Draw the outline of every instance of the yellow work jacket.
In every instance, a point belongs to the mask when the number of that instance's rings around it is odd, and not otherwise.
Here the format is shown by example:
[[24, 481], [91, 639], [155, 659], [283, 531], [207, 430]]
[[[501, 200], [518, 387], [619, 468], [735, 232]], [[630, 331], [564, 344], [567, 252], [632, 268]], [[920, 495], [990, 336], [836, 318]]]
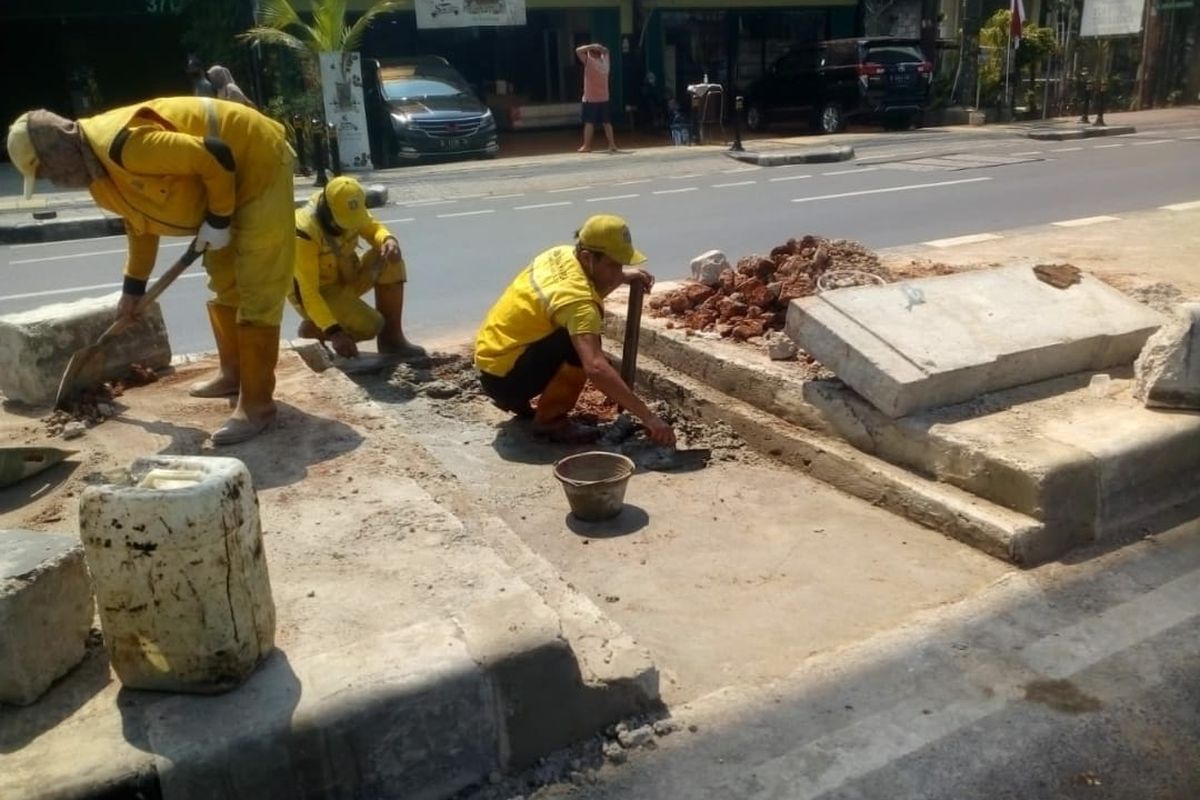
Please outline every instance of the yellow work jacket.
[[590, 333], [601, 335], [603, 299], [596, 290], [576, 257], [574, 246], [564, 245], [545, 251], [519, 273], [487, 315], [477, 335], [474, 363], [479, 370], [503, 378], [529, 346], [564, 327], [570, 335]]
[[324, 332], [338, 323], [321, 294], [321, 288], [332, 285], [355, 286], [359, 264], [357, 246], [360, 238], [366, 240], [373, 249], [380, 250], [385, 240], [394, 237], [385, 226], [372, 218], [368, 224], [357, 230], [348, 230], [336, 235], [326, 232], [316, 216], [321, 191], [313, 194], [305, 205], [297, 209], [295, 216], [296, 229], [295, 266], [294, 275], [296, 292], [309, 319]]
[[98, 205], [124, 218], [129, 244], [125, 276], [145, 281], [153, 269], [159, 237], [193, 235], [207, 216], [217, 223], [229, 221], [238, 206], [261, 195], [277, 178], [281, 169], [290, 169], [291, 156], [282, 125], [241, 104], [207, 98], [184, 97], [159, 99], [120, 108], [78, 121], [84, 138], [108, 174], [88, 187]]

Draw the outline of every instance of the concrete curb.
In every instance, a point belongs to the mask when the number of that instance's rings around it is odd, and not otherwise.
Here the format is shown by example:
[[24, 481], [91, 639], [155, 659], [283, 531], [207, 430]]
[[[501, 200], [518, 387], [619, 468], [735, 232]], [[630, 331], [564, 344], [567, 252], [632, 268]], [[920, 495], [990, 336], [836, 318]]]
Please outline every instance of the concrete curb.
[[1134, 134], [1136, 130], [1135, 126], [1118, 125], [1099, 127], [1082, 125], [1077, 127], [1059, 129], [1043, 130], [1037, 129], [1029, 131], [1025, 134], [1027, 138], [1040, 141], [1051, 141], [1074, 140]]
[[[0, 221], [0, 244], [20, 244], [43, 243], [88, 238], [120, 235], [125, 232], [124, 220], [119, 217], [97, 212], [82, 214], [75, 218], [42, 220], [31, 222], [14, 222]], [[366, 189], [367, 208], [377, 208], [387, 204], [389, 192], [387, 185], [373, 184]], [[301, 206], [308, 200], [304, 198], [295, 200], [296, 208]], [[49, 210], [55, 209], [39, 209], [39, 213]]]
[[637, 380], [656, 396], [701, 419], [726, 423], [751, 447], [840, 490], [961, 541], [992, 556], [1024, 566], [1042, 562], [1054, 554], [1040, 552], [1041, 522], [989, 503], [951, 486], [927, 479], [863, 453], [848, 444], [787, 423], [740, 400], [724, 394], [639, 353]]
[[854, 147], [847, 145], [835, 145], [810, 148], [797, 151], [773, 152], [752, 152], [748, 151], [736, 152], [726, 151], [725, 155], [735, 160], [760, 166], [776, 166], [792, 164], [838, 162], [852, 159], [855, 154]]

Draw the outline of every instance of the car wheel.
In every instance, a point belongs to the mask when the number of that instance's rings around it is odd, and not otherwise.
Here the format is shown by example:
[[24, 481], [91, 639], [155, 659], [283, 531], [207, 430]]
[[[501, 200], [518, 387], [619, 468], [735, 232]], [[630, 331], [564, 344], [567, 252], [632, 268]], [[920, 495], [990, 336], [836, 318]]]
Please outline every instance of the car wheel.
[[820, 111], [818, 118], [818, 126], [821, 132], [825, 134], [832, 134], [841, 131], [845, 126], [845, 119], [840, 104], [832, 101], [825, 104]]
[[757, 105], [752, 105], [746, 110], [745, 119], [747, 129], [753, 132], [760, 132], [766, 129], [766, 118], [761, 108]]

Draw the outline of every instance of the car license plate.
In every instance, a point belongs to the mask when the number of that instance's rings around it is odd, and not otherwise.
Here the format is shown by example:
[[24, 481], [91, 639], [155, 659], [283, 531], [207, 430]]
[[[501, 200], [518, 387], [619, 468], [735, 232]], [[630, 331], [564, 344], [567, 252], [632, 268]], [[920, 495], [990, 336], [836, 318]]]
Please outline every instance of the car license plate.
[[468, 145], [468, 138], [456, 138], [451, 140], [451, 145], [450, 145], [452, 149], [465, 149]]

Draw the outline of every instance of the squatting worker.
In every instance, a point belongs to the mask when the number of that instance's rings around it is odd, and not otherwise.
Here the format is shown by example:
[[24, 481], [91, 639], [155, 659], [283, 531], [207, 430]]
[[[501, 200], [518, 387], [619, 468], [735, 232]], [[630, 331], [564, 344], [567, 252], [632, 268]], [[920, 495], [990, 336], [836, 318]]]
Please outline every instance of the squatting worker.
[[22, 114], [8, 130], [8, 153], [25, 178], [25, 197], [31, 197], [36, 177], [46, 178], [60, 188], [87, 188], [98, 205], [123, 217], [129, 246], [117, 316], [132, 317], [156, 261], [160, 236], [194, 237], [203, 254], [210, 290], [216, 295], [207, 307], [218, 350], [220, 371], [214, 378], [191, 387], [193, 397], [238, 396], [234, 414], [212, 437], [215, 444], [238, 443], [259, 434], [273, 421], [276, 411], [273, 398], [283, 305], [292, 279], [294, 241], [293, 156], [281, 125], [244, 105], [210, 98], [161, 98], [73, 121], [41, 109]]
[[[543, 252], [520, 272], [488, 313], [476, 339], [475, 358], [483, 391], [501, 408], [523, 417], [533, 416], [536, 429], [557, 441], [584, 441], [589, 433], [567, 419], [588, 379], [610, 399], [639, 417], [653, 442], [664, 445], [674, 444], [675, 432], [639, 399], [605, 357], [601, 345], [603, 299], [620, 285], [640, 281], [649, 291], [654, 278], [643, 270], [624, 270], [625, 266], [643, 263], [646, 257], [634, 248], [626, 221], [615, 215], [599, 215], [589, 218], [576, 234], [577, 244], [557, 246]], [[540, 394], [535, 413], [529, 401]]]
[[[294, 280], [289, 299], [302, 318], [297, 336], [328, 341], [339, 355], [350, 357], [358, 356], [357, 342], [376, 338], [378, 351], [408, 358], [424, 357], [426, 351], [405, 339], [402, 324], [406, 267], [397, 238], [373, 218], [367, 207], [364, 189], [355, 179], [346, 176], [334, 178], [295, 213], [296, 242]], [[374, 288], [375, 309], [362, 300], [361, 296]], [[356, 250], [360, 238], [367, 242], [370, 248], [360, 257]]]

